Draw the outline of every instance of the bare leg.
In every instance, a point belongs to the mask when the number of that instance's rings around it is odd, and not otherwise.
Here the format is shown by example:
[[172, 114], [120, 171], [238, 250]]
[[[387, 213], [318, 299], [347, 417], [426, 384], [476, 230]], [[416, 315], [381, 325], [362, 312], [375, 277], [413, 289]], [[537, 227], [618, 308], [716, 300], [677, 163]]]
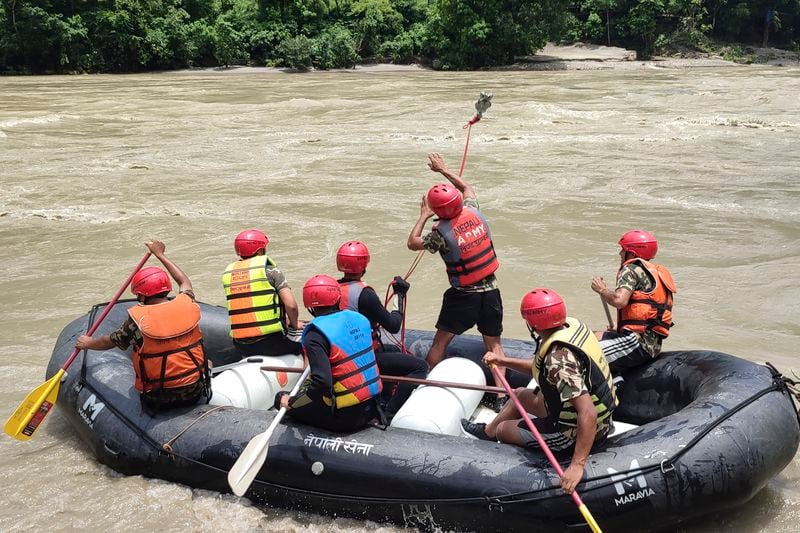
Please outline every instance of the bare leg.
[[[500, 412], [491, 422], [486, 425], [485, 431], [487, 436], [498, 439], [504, 442], [514, 443], [511, 428], [515, 428], [520, 416], [518, 411], [511, 400], [505, 404]], [[525, 388], [516, 388], [515, 393], [526, 411], [533, 414], [538, 417], [546, 416], [546, 411], [541, 394], [535, 393], [533, 390]]]
[[427, 354], [426, 359], [429, 370], [434, 367], [445, 358], [445, 352], [450, 343], [456, 335], [445, 330], [437, 329], [433, 341], [432, 345]]

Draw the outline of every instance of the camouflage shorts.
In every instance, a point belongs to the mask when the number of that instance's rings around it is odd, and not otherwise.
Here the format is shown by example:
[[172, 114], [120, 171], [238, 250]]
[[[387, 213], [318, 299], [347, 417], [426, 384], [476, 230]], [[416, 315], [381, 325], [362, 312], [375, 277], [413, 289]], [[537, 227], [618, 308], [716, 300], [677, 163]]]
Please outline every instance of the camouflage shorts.
[[202, 398], [206, 397], [206, 388], [204, 380], [201, 379], [192, 384], [180, 387], [168, 388], [142, 393], [141, 398], [142, 407], [145, 412], [151, 413], [166, 409], [177, 407], [184, 407], [194, 405]]

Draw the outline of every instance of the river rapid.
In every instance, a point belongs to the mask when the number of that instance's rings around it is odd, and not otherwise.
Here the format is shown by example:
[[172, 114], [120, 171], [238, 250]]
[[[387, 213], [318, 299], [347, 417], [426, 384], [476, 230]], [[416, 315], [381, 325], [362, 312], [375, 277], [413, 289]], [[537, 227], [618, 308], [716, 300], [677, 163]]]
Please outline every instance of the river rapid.
[[[224, 305], [220, 274], [233, 257], [232, 239], [241, 228], [260, 227], [270, 235], [269, 253], [288, 277], [298, 299], [305, 279], [317, 273], [335, 274], [335, 250], [345, 239], [365, 240], [373, 256], [366, 279], [382, 294], [392, 276], [405, 273], [414, 257], [404, 244], [419, 211], [419, 198], [437, 178], [425, 165], [425, 152], [438, 151], [456, 169], [465, 143], [464, 124], [481, 89], [494, 92], [493, 108], [474, 128], [465, 177], [473, 183], [492, 230], [501, 265], [498, 277], [505, 304], [505, 335], [522, 339], [528, 335], [517, 309], [524, 292], [540, 285], [554, 288], [564, 296], [571, 314], [602, 330], [606, 317], [589, 281], [596, 274], [611, 282], [618, 266], [617, 239], [630, 228], [650, 229], [660, 240], [659, 262], [670, 266], [680, 290], [675, 299], [675, 325], [664, 349], [709, 348], [798, 372], [800, 237], [800, 70], [757, 67], [680, 70], [442, 73], [438, 72], [340, 73], [172, 73], [140, 75], [0, 78], [0, 411], [3, 421], [42, 380], [55, 339], [66, 323], [112, 295], [145, 251], [142, 241], [155, 236], [165, 241], [168, 255], [190, 275], [200, 300]], [[57, 410], [29, 443], [0, 437], [0, 531], [76, 530], [247, 531], [401, 531], [394, 526], [253, 507], [247, 500], [140, 477], [124, 477], [95, 462]], [[683, 525], [681, 531], [790, 532], [800, 520], [800, 458], [796, 459], [746, 506]], [[408, 327], [432, 330], [446, 283], [440, 258], [427, 255], [410, 280]]]

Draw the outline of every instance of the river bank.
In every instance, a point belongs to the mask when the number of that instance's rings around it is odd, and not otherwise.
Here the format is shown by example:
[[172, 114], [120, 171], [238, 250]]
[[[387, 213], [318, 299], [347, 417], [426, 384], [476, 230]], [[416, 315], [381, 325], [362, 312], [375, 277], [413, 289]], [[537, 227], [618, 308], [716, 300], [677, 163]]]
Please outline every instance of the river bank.
[[[635, 51], [617, 47], [578, 43], [565, 46], [549, 43], [535, 55], [520, 57], [514, 64], [481, 69], [479, 71], [551, 71], [566, 70], [571, 71], [596, 70], [688, 69], [695, 68], [766, 66], [785, 67], [800, 66], [800, 53], [774, 48], [756, 48], [738, 47], [737, 61], [715, 54], [709, 54], [692, 51], [654, 57], [648, 60], [637, 60]], [[227, 67], [195, 68], [164, 72], [184, 74], [290, 74], [324, 72], [349, 73], [353, 72], [372, 73], [415, 72], [438, 70], [421, 64], [363, 63], [347, 69], [316, 70], [300, 71], [287, 68], [234, 65]]]

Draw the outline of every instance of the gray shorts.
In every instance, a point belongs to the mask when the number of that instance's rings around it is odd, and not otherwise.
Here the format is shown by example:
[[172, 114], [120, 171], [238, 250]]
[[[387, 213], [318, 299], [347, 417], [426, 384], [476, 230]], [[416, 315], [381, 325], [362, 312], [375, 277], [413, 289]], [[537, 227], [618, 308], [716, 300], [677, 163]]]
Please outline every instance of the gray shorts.
[[[558, 430], [554, 425], [549, 417], [541, 418], [535, 418], [531, 415], [532, 422], [539, 433], [550, 450], [554, 452], [560, 452], [567, 451], [573, 448], [575, 444], [575, 440], [568, 437]], [[539, 443], [529, 429], [525, 420], [521, 419], [518, 423], [518, 428], [519, 434], [527, 449], [536, 450], [540, 449]]]
[[622, 332], [606, 331], [599, 343], [606, 359], [613, 374], [617, 374], [626, 369], [632, 368], [652, 361], [652, 357], [642, 346], [636, 333], [626, 331]]

